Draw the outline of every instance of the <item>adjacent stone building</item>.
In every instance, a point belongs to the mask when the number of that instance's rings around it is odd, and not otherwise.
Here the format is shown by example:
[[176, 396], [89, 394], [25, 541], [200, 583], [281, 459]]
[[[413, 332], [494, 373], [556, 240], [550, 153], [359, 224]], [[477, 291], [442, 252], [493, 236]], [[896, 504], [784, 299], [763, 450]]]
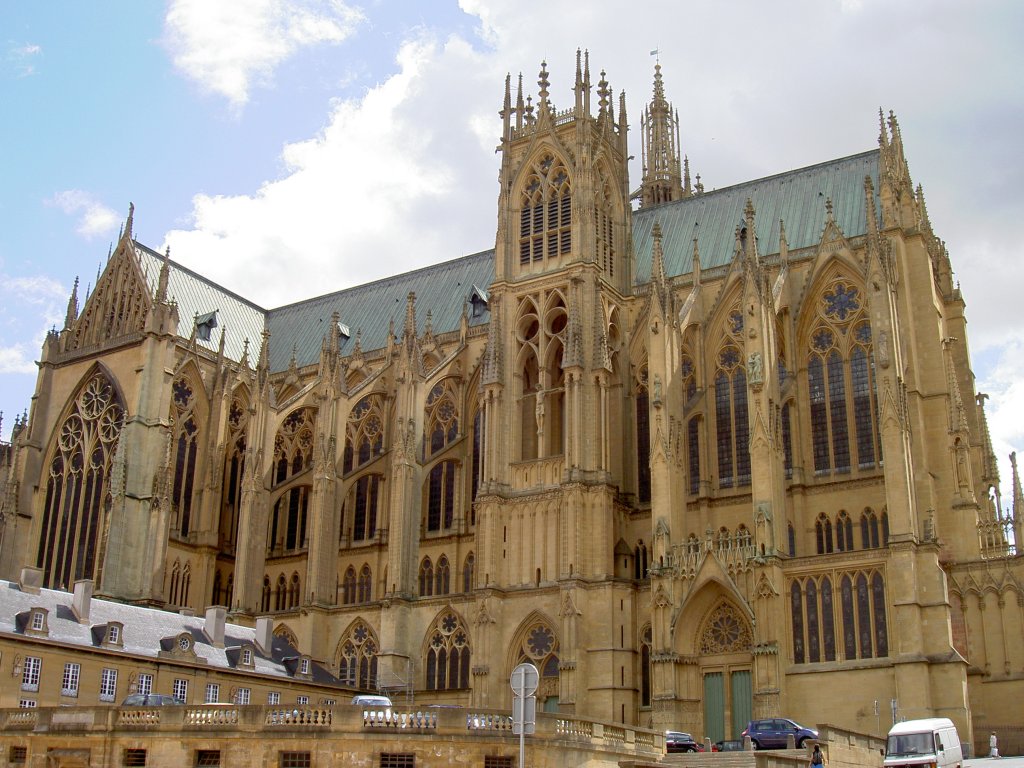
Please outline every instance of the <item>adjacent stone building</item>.
[[2, 568], [9, 579], [25, 564], [40, 568], [47, 588], [94, 578], [99, 596], [169, 609], [224, 605], [237, 622], [266, 616], [348, 685], [415, 692], [416, 699], [507, 708], [510, 671], [524, 659], [538, 665], [542, 709], [721, 738], [738, 735], [750, 717], [776, 714], [879, 733], [896, 717], [950, 716], [965, 738], [999, 725], [1024, 690], [1020, 483], [1014, 470], [1011, 499], [1005, 502], [968, 353], [965, 307], [945, 245], [932, 229], [921, 186], [913, 186], [896, 116], [881, 117], [876, 147], [855, 155], [711, 191], [691, 174], [659, 68], [639, 125], [643, 176], [635, 190], [628, 179], [627, 106], [602, 75], [595, 88], [587, 55], [578, 55], [571, 104], [556, 110], [543, 65], [536, 100], [507, 80], [502, 108], [496, 238], [493, 249], [327, 295], [310, 274], [311, 299], [271, 310], [260, 307], [134, 240], [132, 213], [91, 294], [69, 298], [66, 322], [43, 344], [36, 395], [4, 450]]

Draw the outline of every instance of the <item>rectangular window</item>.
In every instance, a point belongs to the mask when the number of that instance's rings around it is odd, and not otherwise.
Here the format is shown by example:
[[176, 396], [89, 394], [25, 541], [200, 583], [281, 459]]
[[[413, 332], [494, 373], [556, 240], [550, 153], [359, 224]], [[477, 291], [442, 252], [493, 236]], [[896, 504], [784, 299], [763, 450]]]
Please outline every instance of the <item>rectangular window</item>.
[[101, 678], [99, 694], [99, 700], [105, 702], [114, 702], [116, 695], [117, 669], [104, 668], [101, 673]]
[[250, 702], [251, 690], [246, 687], [241, 687], [237, 689], [234, 703], [238, 705], [248, 705]]
[[62, 696], [77, 697], [78, 693], [80, 672], [80, 665], [76, 663], [66, 663], [63, 676], [61, 694]]
[[307, 751], [303, 752], [293, 751], [287, 752], [279, 752], [279, 768], [311, 768], [311, 753]]
[[35, 611], [32, 613], [31, 626], [32, 630], [37, 631], [42, 631], [44, 627], [44, 615], [42, 611]]
[[279, 692], [272, 691], [268, 693], [268, 705], [274, 706], [279, 705], [281, 700]]
[[380, 768], [415, 768], [415, 755], [412, 753], [381, 753], [380, 758]]
[[36, 692], [39, 690], [39, 685], [41, 673], [41, 658], [29, 656], [24, 659], [23, 672], [21, 690]]
[[10, 746], [8, 761], [13, 764], [18, 763], [25, 763], [27, 760], [27, 747], [23, 746]]
[[299, 695], [297, 698], [297, 704], [302, 705], [309, 705], [309, 696]]
[[188, 686], [188, 680], [184, 679], [174, 679], [172, 692], [175, 697], [187, 702]]
[[124, 750], [123, 761], [123, 766], [146, 766], [146, 749], [130, 748]]
[[511, 756], [503, 756], [487, 755], [484, 759], [484, 768], [514, 768], [514, 758]]
[[19, 708], [35, 708], [38, 706], [36, 701], [31, 699], [21, 699], [19, 702]]
[[138, 676], [137, 689], [136, 693], [148, 695], [152, 693], [153, 675], [146, 673], [140, 673]]
[[310, 660], [303, 658], [300, 663], [300, 674], [308, 675], [310, 672]]
[[220, 750], [197, 750], [195, 764], [196, 768], [219, 768], [221, 764]]
[[219, 703], [219, 684], [213, 683], [206, 683], [204, 703]]
[[120, 641], [120, 628], [115, 625], [108, 628], [108, 642], [111, 644], [118, 644]]

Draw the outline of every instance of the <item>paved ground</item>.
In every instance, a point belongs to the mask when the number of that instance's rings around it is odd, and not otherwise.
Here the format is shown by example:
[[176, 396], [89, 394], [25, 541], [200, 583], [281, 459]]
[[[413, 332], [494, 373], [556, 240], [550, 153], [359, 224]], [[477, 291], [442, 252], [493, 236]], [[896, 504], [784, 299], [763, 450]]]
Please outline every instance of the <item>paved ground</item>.
[[998, 759], [988, 758], [977, 758], [966, 760], [964, 764], [966, 768], [1024, 768], [1024, 756], [1017, 756], [1013, 757], [1006, 757]]

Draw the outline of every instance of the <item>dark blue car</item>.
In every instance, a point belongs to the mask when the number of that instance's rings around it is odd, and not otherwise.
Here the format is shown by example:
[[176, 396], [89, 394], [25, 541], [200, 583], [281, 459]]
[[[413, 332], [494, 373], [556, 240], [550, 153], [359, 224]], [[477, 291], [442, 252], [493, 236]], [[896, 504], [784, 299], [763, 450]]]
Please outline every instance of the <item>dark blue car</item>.
[[781, 718], [770, 718], [750, 721], [742, 736], [749, 736], [755, 749], [765, 749], [786, 748], [789, 735], [794, 736], [794, 743], [797, 748], [802, 748], [804, 741], [809, 739], [817, 740], [819, 735], [817, 730], [806, 728], [789, 719]]

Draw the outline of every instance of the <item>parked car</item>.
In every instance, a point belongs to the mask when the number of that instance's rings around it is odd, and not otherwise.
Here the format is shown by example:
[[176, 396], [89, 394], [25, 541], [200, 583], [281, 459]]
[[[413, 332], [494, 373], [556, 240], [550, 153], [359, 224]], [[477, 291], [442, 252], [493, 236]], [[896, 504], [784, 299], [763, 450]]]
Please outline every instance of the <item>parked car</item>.
[[173, 706], [186, 704], [185, 701], [174, 696], [163, 694], [142, 694], [136, 693], [126, 697], [122, 703], [122, 706]]
[[361, 706], [392, 707], [392, 701], [388, 696], [382, 695], [358, 694], [352, 697], [351, 704]]
[[785, 748], [787, 744], [787, 738], [792, 734], [796, 748], [802, 748], [804, 742], [808, 739], [818, 739], [818, 730], [804, 727], [791, 720], [783, 718], [771, 718], [751, 721], [743, 732], [742, 736], [750, 736], [754, 749], [762, 749]]
[[667, 731], [665, 735], [666, 752], [671, 753], [675, 753], [696, 752], [700, 751], [700, 746], [696, 743], [691, 734], [683, 732]]
[[714, 743], [712, 749], [718, 752], [743, 751], [744, 747], [744, 743], [742, 739], [731, 739], [729, 740], [722, 740]]

